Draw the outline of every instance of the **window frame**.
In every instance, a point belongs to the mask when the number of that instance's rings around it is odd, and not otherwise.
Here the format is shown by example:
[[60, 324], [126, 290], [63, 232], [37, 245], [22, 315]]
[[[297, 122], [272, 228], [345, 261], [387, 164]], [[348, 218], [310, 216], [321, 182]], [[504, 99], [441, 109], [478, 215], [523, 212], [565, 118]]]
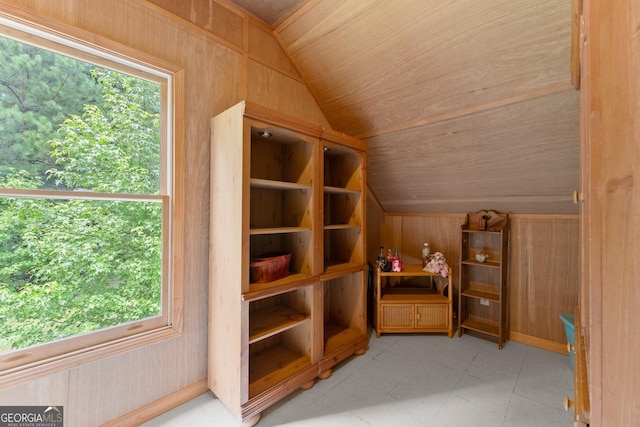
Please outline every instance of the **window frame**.
[[183, 228], [185, 212], [184, 181], [184, 69], [160, 59], [100, 36], [34, 14], [17, 7], [10, 6], [0, 12], [0, 35], [81, 60], [159, 83], [161, 90], [161, 183], [158, 195], [103, 193], [77, 191], [0, 189], [1, 196], [58, 199], [113, 200], [126, 201], [159, 202], [163, 204], [162, 270], [161, 315], [76, 336], [12, 351], [0, 355], [0, 389], [5, 387], [102, 358], [178, 336], [183, 330], [183, 282], [184, 262], [181, 255], [184, 250]]

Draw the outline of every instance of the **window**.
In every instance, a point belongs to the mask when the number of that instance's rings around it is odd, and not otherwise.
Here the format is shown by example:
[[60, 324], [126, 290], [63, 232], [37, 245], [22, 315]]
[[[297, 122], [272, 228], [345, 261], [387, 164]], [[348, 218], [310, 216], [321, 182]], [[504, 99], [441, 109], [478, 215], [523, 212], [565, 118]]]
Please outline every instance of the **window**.
[[68, 38], [29, 24], [0, 16], [0, 301], [0, 381], [33, 368], [60, 369], [70, 359], [98, 357], [103, 350], [109, 353], [175, 334], [180, 324], [180, 283], [173, 279], [180, 267], [172, 263], [171, 248], [181, 242], [172, 223], [181, 206], [174, 193], [175, 166], [174, 153], [179, 141], [174, 137], [177, 83], [182, 74], [168, 66], [133, 59], [129, 48], [126, 57], [116, 54], [118, 46], [110, 42], [108, 48], [81, 43], [77, 34]]

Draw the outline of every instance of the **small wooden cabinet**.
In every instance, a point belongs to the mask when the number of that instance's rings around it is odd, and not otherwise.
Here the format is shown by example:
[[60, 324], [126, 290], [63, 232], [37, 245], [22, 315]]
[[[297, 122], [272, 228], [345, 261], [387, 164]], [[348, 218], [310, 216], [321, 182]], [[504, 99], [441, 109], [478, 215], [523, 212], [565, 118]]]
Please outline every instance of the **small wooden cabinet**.
[[452, 318], [453, 298], [453, 289], [450, 268], [447, 277], [448, 283], [446, 296], [437, 291], [434, 281], [441, 275], [425, 271], [420, 264], [407, 264], [401, 272], [384, 272], [377, 268], [376, 273], [376, 284], [374, 292], [376, 309], [375, 316], [376, 333], [378, 338], [384, 333], [446, 332], [451, 339], [453, 335], [453, 322]]
[[467, 214], [465, 222], [461, 227], [461, 249], [458, 323], [458, 333], [460, 337], [465, 331], [472, 331], [490, 336], [496, 339], [501, 350], [508, 337], [507, 291], [508, 263], [509, 215], [494, 211], [482, 211]]
[[[329, 378], [333, 366], [351, 355], [364, 353], [368, 342], [366, 320], [365, 203], [365, 181], [366, 143], [251, 103], [242, 102], [212, 119], [210, 203], [209, 342], [209, 387], [231, 412], [237, 415], [246, 424], [256, 424], [263, 410], [298, 388], [309, 389], [317, 378]], [[283, 252], [292, 254], [287, 275], [273, 280], [254, 282], [250, 272], [252, 259], [263, 255]]]

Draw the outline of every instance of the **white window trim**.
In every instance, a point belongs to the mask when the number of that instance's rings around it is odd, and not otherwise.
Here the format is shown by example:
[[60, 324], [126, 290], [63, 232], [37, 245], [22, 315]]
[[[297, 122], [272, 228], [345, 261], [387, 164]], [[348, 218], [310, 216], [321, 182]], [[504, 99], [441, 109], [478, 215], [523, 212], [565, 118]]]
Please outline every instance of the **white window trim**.
[[[168, 232], [163, 234], [163, 272], [167, 275], [168, 284], [163, 286], [163, 295], [167, 296], [161, 316], [121, 325], [111, 328], [7, 353], [0, 356], [0, 388], [6, 387], [103, 358], [151, 344], [180, 335], [183, 327], [183, 280], [184, 262], [181, 256], [184, 246], [183, 227], [185, 214], [184, 181], [184, 70], [172, 64], [94, 34], [52, 20], [16, 6], [8, 5], [0, 12], [0, 34], [31, 44], [35, 35], [39, 41], [38, 46], [102, 66], [129, 73], [134, 69], [137, 76], [161, 83], [164, 99], [161, 116], [163, 120], [162, 157], [167, 160], [163, 166], [160, 195], [110, 195], [107, 199], [128, 200], [159, 200], [164, 204], [163, 217]], [[93, 195], [58, 191], [34, 190], [18, 192], [24, 195], [36, 197], [85, 198]], [[123, 337], [124, 330], [134, 331], [149, 321], [154, 322], [152, 328]], [[1, 189], [0, 194], [8, 195], [15, 194], [15, 190]], [[106, 199], [96, 194], [95, 199]], [[167, 138], [172, 140], [167, 144]]]

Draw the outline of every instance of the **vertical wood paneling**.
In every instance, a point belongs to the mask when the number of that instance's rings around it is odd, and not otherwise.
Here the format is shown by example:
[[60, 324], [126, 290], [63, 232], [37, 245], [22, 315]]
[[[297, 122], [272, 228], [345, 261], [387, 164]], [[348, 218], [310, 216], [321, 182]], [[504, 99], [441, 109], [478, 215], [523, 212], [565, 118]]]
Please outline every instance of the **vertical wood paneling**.
[[578, 223], [577, 219], [531, 218], [514, 217], [511, 222], [511, 237], [509, 299], [511, 329], [523, 334], [559, 343], [565, 342], [564, 326], [558, 315], [564, 313], [572, 314], [578, 302], [579, 264], [579, 242]]
[[423, 242], [428, 242], [432, 253], [438, 251], [443, 253], [449, 266], [453, 269], [453, 285], [456, 292], [459, 287], [459, 274], [457, 270], [460, 254], [460, 227], [464, 220], [464, 214], [427, 214], [422, 215], [404, 214], [387, 214], [385, 220], [385, 248], [398, 246], [400, 255], [404, 262], [411, 263], [421, 263]]

